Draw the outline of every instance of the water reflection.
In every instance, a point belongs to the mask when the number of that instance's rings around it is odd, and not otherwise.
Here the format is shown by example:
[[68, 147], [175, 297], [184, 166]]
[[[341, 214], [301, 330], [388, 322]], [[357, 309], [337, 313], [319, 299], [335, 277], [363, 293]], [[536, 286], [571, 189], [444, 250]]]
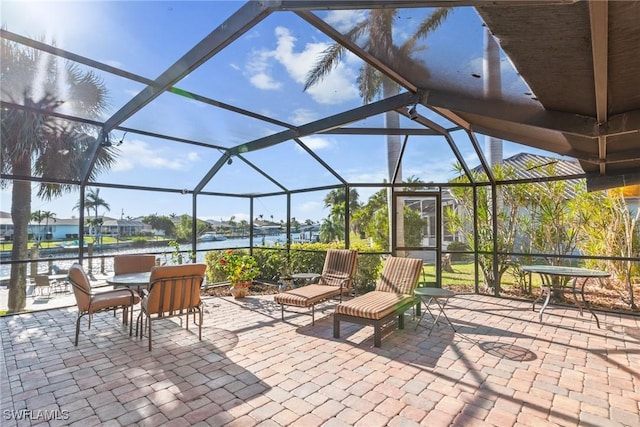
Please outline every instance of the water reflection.
[[[163, 242], [153, 246], [150, 241], [145, 247], [132, 247], [129, 242], [121, 242], [110, 245], [105, 245], [103, 249], [97, 248], [94, 249], [94, 256], [106, 256], [105, 267], [107, 271], [112, 270], [112, 261], [109, 257], [114, 255], [126, 253], [153, 253], [160, 257], [169, 257], [174, 250]], [[37, 263], [38, 273], [48, 273], [50, 262], [61, 268], [66, 269], [77, 260], [77, 251], [65, 253], [58, 250], [49, 252], [42, 250], [40, 254], [40, 258]], [[198, 242], [196, 246], [196, 262], [204, 262], [205, 255], [208, 250], [241, 248], [250, 247], [250, 238], [228, 238], [227, 240], [219, 241]], [[275, 245], [284, 245], [286, 242], [286, 234], [278, 234], [280, 235], [258, 236], [254, 236], [254, 247], [271, 247]], [[10, 273], [10, 264], [2, 264], [0, 267], [0, 278], [4, 279], [9, 277]], [[192, 248], [190, 243], [180, 245], [180, 251], [190, 251]], [[55, 262], [47, 260], [48, 257], [57, 258]], [[58, 260], [58, 258], [68, 258], [68, 260]], [[4, 258], [3, 262], [9, 261], [9, 258]], [[101, 261], [94, 260], [94, 264]], [[294, 239], [299, 236], [293, 235]]]

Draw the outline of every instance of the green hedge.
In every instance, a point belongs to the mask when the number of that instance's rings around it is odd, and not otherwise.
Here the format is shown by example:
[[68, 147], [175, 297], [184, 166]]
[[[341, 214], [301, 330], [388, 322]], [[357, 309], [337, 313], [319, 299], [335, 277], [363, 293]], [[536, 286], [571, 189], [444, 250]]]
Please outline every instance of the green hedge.
[[[334, 244], [316, 243], [306, 243], [302, 244], [292, 244], [289, 260], [287, 257], [287, 253], [284, 247], [264, 248], [254, 249], [253, 254], [260, 267], [260, 273], [258, 279], [276, 283], [282, 277], [298, 272], [309, 272], [320, 273], [323, 267], [327, 249], [340, 247]], [[364, 293], [373, 289], [382, 267], [382, 260], [379, 254], [367, 253], [374, 251], [369, 247], [356, 245], [351, 248], [359, 250], [357, 273], [354, 282], [355, 289], [358, 294]], [[219, 262], [220, 256], [228, 250], [216, 250], [205, 253], [205, 262], [207, 266], [207, 277], [208, 283], [217, 283], [226, 281], [224, 274], [214, 268], [215, 264]], [[247, 249], [234, 249], [234, 252], [249, 254]]]

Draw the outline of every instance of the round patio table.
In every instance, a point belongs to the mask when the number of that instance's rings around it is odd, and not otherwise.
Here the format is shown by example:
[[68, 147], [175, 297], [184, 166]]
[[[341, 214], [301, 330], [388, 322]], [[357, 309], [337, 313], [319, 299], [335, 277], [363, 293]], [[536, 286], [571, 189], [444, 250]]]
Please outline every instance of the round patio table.
[[[442, 314], [454, 332], [456, 332], [455, 328], [445, 312], [445, 307], [449, 299], [455, 296], [454, 292], [446, 289], [426, 287], [415, 288], [414, 294], [420, 298], [426, 309], [422, 314], [415, 328], [417, 330], [427, 310], [434, 320], [434, 321], [429, 330], [428, 336], [430, 336], [435, 326], [439, 321]], [[437, 316], [434, 315], [430, 308], [431, 302], [434, 302], [438, 308]]]
[[117, 275], [111, 276], [106, 278], [106, 282], [114, 286], [114, 288], [123, 287], [131, 288], [135, 287], [139, 293], [148, 286], [151, 273], [149, 272], [140, 272], [138, 273], [128, 273]]
[[[532, 309], [535, 311], [535, 305], [538, 300], [545, 299], [539, 313], [539, 321], [542, 322], [542, 315], [545, 309], [548, 305], [553, 291], [564, 291], [563, 287], [554, 286], [553, 280], [553, 276], [572, 278], [571, 283], [571, 290], [577, 307], [579, 306], [581, 317], [583, 314], [583, 306], [587, 308], [596, 321], [597, 327], [600, 328], [599, 319], [593, 311], [585, 297], [584, 290], [587, 281], [592, 278], [605, 278], [610, 276], [610, 273], [604, 271], [575, 267], [544, 265], [525, 265], [520, 267], [522, 271], [539, 274], [543, 284], [541, 288], [542, 293], [539, 299], [534, 300]], [[583, 305], [578, 304], [576, 286], [579, 278], [583, 279], [580, 289], [580, 293]]]

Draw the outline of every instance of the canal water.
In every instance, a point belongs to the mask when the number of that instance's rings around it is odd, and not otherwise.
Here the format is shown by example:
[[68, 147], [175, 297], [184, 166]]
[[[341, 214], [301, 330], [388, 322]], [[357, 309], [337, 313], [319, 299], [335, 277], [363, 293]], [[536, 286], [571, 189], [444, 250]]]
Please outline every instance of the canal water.
[[[125, 253], [154, 253], [161, 258], [165, 257], [169, 259], [175, 248], [164, 245], [160, 246], [147, 246], [140, 248], [134, 248], [129, 245], [118, 245], [116, 244], [102, 250], [94, 249], [94, 256], [105, 256], [105, 271], [112, 271], [112, 256]], [[204, 262], [205, 253], [209, 250], [250, 247], [250, 238], [230, 238], [226, 240], [218, 241], [198, 242], [196, 246], [197, 251], [196, 262]], [[254, 247], [270, 247], [276, 245], [284, 245], [286, 241], [286, 234], [262, 236], [254, 236]], [[63, 269], [67, 269], [77, 260], [77, 251], [66, 253], [56, 253], [49, 256], [57, 259], [53, 264]], [[5, 263], [10, 259], [4, 256], [0, 268], [0, 283], [4, 283], [9, 278], [10, 272], [10, 265]], [[49, 265], [47, 261], [47, 257], [43, 255], [38, 262], [38, 273], [48, 273]], [[188, 251], [192, 249], [191, 244], [184, 244], [180, 246], [181, 251]], [[101, 260], [94, 260], [93, 264], [99, 264]], [[294, 240], [301, 236], [293, 235]], [[68, 260], [61, 260], [57, 258], [68, 258]], [[30, 270], [30, 262], [27, 269]]]

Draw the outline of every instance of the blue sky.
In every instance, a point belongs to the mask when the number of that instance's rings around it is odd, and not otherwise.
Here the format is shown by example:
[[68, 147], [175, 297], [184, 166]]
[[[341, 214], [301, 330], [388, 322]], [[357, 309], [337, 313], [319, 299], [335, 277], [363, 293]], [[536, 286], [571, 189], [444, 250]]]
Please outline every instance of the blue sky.
[[[361, 106], [356, 80], [362, 62], [351, 54], [320, 84], [304, 92], [305, 75], [331, 40], [294, 14], [283, 12], [271, 15], [177, 84], [179, 88], [286, 122], [299, 125]], [[34, 38], [44, 37], [61, 48], [151, 79], [158, 76], [245, 3], [236, 1], [206, 2], [58, 2], [2, 1], [2, 25], [10, 31]], [[115, 166], [97, 179], [101, 182], [182, 189], [194, 188], [221, 154], [215, 150], [116, 131], [111, 136], [123, 140]], [[175, 94], [165, 93], [122, 125], [226, 147], [233, 146], [284, 130], [278, 126], [212, 107]], [[457, 9], [439, 31], [432, 35], [419, 55], [431, 66], [435, 84], [468, 86], [471, 93], [481, 90], [481, 83], [469, 75], [482, 72], [482, 25], [474, 9]], [[381, 182], [386, 176], [386, 138], [375, 136], [317, 135], [301, 139], [348, 181], [358, 183]], [[336, 179], [295, 143], [287, 142], [271, 149], [247, 154], [247, 158], [287, 188], [294, 189], [336, 184]], [[190, 213], [191, 196], [102, 188], [100, 195], [111, 205], [107, 217], [135, 216], [151, 214]], [[427, 182], [442, 182], [451, 178], [454, 158], [444, 139], [432, 137], [410, 139], [403, 175], [419, 177]], [[242, 162], [237, 160], [227, 166], [204, 188], [208, 191], [252, 193], [278, 191], [278, 187]], [[236, 198], [198, 198], [198, 217], [217, 219], [249, 219], [248, 203]], [[110, 104], [105, 120], [145, 87], [140, 84], [98, 71], [109, 90]], [[322, 203], [326, 191], [293, 196], [293, 216], [300, 220], [319, 220], [327, 215]], [[48, 203], [34, 198], [32, 210], [51, 210], [61, 217], [76, 216], [77, 192]], [[278, 220], [285, 219], [285, 197], [269, 197], [255, 202], [254, 215]], [[396, 39], [403, 40], [430, 10], [424, 9], [404, 10], [398, 20]], [[317, 12], [325, 20], [341, 31], [362, 17], [363, 11]], [[520, 96], [527, 88], [516, 77], [508, 62], [503, 60], [503, 92]], [[457, 140], [468, 163], [474, 167], [478, 160], [463, 134]], [[351, 126], [383, 127], [383, 117], [373, 117]], [[0, 191], [1, 210], [10, 210], [10, 192]], [[505, 157], [529, 148], [506, 143]], [[375, 189], [362, 188], [358, 190], [364, 202]], [[416, 126], [412, 121], [403, 121], [402, 126]], [[448, 126], [452, 125], [432, 115], [433, 119]]]

